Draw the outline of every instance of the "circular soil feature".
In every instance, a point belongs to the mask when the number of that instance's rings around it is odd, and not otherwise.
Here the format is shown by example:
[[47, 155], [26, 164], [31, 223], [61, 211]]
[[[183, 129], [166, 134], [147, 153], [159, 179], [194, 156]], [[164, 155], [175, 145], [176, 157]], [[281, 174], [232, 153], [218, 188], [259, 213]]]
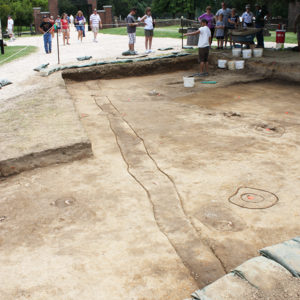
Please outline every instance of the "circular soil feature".
[[241, 219], [237, 216], [228, 208], [221, 203], [213, 203], [201, 207], [198, 212], [195, 216], [199, 221], [208, 227], [211, 227], [219, 231], [228, 231], [235, 232], [240, 231], [244, 229], [245, 225]]
[[280, 137], [285, 133], [285, 129], [283, 127], [276, 124], [265, 123], [262, 123], [254, 125], [254, 129], [260, 133], [267, 136], [276, 137]]
[[276, 204], [279, 200], [277, 196], [274, 194], [270, 192], [264, 190], [247, 187], [239, 187], [235, 194], [231, 196], [228, 200], [233, 204], [234, 204], [243, 208], [254, 209], [263, 209], [271, 207]]
[[68, 207], [74, 205], [76, 201], [75, 199], [71, 197], [66, 197], [68, 198], [57, 199], [55, 202], [51, 203], [53, 205], [59, 208], [63, 208]]

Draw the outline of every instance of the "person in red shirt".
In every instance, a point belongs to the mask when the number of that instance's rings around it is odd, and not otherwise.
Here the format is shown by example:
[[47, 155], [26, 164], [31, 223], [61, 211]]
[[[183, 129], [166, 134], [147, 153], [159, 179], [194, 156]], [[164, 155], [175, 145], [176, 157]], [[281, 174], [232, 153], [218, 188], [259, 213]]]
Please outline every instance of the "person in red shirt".
[[67, 40], [67, 44], [70, 45], [69, 40], [69, 23], [67, 18], [67, 14], [65, 13], [64, 13], [61, 20], [61, 25], [63, 36], [63, 45], [65, 45], [65, 40]]

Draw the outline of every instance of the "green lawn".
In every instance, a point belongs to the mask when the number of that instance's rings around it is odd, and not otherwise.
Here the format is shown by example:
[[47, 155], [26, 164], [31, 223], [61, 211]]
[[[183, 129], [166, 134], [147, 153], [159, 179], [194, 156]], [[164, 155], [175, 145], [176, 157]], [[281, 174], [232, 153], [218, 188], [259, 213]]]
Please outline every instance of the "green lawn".
[[[297, 44], [297, 35], [295, 33], [291, 32], [287, 32], [286, 35], [285, 41], [286, 43], [290, 43]], [[274, 31], [270, 31], [271, 35], [270, 37], [265, 37], [264, 40], [268, 42], [276, 42], [276, 32]]]
[[[181, 34], [178, 33], [178, 26], [167, 26], [169, 27], [165, 27], [155, 28], [155, 37], [160, 37], [177, 38], [181, 38]], [[100, 31], [101, 33], [108, 34], [123, 35], [127, 35], [127, 32], [126, 27], [120, 27], [118, 28], [114, 28], [104, 29]], [[137, 36], [144, 36], [144, 28], [142, 27], [138, 27], [137, 30]]]
[[[159, 37], [161, 38], [165, 37], [170, 38], [181, 38], [181, 34], [178, 33], [179, 27], [177, 26], [167, 26], [169, 27], [165, 27], [155, 28], [155, 37]], [[100, 31], [101, 33], [108, 34], [123, 35], [127, 35], [126, 27], [120, 27], [118, 28], [114, 28], [104, 29]], [[286, 43], [292, 43], [297, 44], [297, 35], [292, 32], [287, 32], [286, 35]], [[274, 31], [270, 31], [271, 35], [270, 37], [265, 37], [265, 41], [268, 42], [276, 42], [276, 32]], [[137, 30], [137, 36], [144, 36], [144, 31], [143, 27], [138, 27]]]
[[3, 63], [4, 64], [19, 58], [30, 54], [36, 51], [37, 51], [38, 47], [32, 46], [6, 46], [4, 52], [5, 50], [5, 54], [4, 55], [0, 54], [0, 67]]

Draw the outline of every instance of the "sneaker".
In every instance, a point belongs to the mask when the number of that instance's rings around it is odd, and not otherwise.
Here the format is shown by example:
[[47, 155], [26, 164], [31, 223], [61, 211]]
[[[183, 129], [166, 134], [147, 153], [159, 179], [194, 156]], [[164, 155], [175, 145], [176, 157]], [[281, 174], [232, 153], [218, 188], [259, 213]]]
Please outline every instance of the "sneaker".
[[208, 72], [204, 72], [203, 74], [202, 72], [203, 76], [208, 76], [210, 74]]
[[93, 41], [96, 43], [98, 43], [98, 41], [96, 40]]
[[146, 53], [147, 54], [151, 53], [151, 50], [146, 50], [145, 54]]
[[191, 76], [193, 77], [201, 77], [205, 76], [204, 73], [196, 73]]
[[155, 51], [150, 49], [150, 51], [149, 49], [150, 53], [155, 53]]
[[138, 52], [137, 51], [133, 51], [134, 53], [134, 55], [138, 55]]

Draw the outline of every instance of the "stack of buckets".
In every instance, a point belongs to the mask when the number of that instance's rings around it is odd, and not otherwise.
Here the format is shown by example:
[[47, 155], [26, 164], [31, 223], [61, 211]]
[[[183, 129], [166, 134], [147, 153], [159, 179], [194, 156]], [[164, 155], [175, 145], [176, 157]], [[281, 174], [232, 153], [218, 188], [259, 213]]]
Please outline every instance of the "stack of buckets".
[[284, 29], [285, 25], [281, 24], [278, 24], [278, 29], [276, 31], [276, 49], [282, 49], [284, 48], [285, 36], [286, 30]]

